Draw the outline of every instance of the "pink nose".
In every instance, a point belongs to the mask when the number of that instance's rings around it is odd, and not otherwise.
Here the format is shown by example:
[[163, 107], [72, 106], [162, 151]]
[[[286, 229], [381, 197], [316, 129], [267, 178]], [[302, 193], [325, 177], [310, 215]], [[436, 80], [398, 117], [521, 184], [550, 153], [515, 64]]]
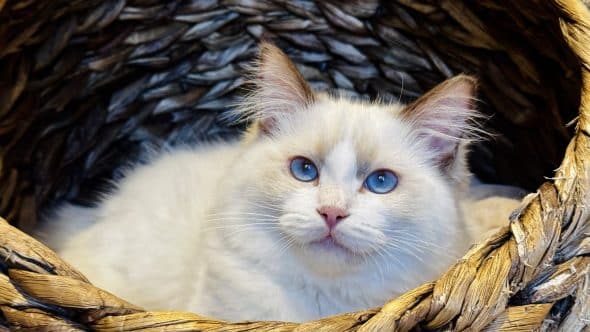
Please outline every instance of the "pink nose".
[[333, 229], [336, 225], [339, 222], [343, 219], [349, 216], [346, 210], [337, 207], [329, 206], [324, 206], [317, 210], [320, 215], [324, 218], [325, 222], [330, 229]]

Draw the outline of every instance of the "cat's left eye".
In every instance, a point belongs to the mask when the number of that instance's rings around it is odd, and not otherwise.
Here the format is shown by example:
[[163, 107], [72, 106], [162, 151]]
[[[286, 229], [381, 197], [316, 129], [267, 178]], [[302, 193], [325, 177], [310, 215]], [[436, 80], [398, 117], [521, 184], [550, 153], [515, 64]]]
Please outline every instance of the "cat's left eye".
[[398, 182], [398, 178], [395, 173], [389, 170], [378, 170], [371, 173], [366, 179], [364, 183], [365, 188], [374, 193], [381, 194], [385, 194], [391, 192], [397, 186]]
[[290, 167], [290, 171], [293, 177], [300, 181], [305, 182], [309, 182], [314, 180], [318, 178], [318, 172], [317, 168], [314, 163], [310, 160], [304, 157], [296, 157], [291, 160]]

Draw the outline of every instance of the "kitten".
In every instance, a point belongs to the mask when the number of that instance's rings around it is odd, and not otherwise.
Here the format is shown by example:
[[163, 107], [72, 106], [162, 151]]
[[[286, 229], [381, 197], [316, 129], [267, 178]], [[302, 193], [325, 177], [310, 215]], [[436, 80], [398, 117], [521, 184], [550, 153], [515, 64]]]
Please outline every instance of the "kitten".
[[471, 242], [460, 214], [458, 198], [466, 187], [469, 176], [465, 160], [468, 138], [475, 132], [471, 120], [479, 115], [472, 108], [475, 79], [461, 75], [444, 82], [409, 106], [360, 102], [313, 92], [287, 57], [276, 47], [266, 43], [261, 45], [254, 90], [238, 112], [254, 123], [240, 142], [226, 142], [167, 152], [149, 164], [135, 169], [95, 208], [64, 206], [47, 225], [42, 236], [67, 260], [74, 264], [97, 285], [148, 309], [186, 310], [226, 320], [273, 320], [302, 321], [382, 305], [388, 300], [420, 284], [434, 279], [463, 253]]

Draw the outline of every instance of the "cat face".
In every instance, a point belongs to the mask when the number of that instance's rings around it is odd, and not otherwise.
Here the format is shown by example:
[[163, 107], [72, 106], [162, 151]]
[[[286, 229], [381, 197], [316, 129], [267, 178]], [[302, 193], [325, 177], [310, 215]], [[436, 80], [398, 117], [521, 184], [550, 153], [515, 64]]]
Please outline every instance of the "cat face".
[[[234, 170], [248, 169], [248, 175], [230, 197], [242, 203], [232, 205], [236, 215], [249, 216], [232, 222], [238, 227], [245, 227], [245, 234], [267, 252], [291, 256], [315, 273], [331, 276], [372, 268], [386, 274], [396, 273], [405, 265], [423, 264], [426, 269], [436, 268], [440, 263], [447, 263], [461, 241], [462, 229], [455, 200], [456, 188], [467, 176], [461, 137], [471, 110], [468, 106], [473, 87], [471, 78], [461, 77], [450, 83], [445, 83], [431, 94], [409, 106], [354, 102], [347, 99], [312, 93], [288, 59], [274, 47], [264, 44], [259, 72], [258, 88], [243, 111], [256, 119], [255, 127], [246, 140], [247, 149]], [[437, 255], [443, 258], [432, 261]]]
[[[395, 117], [396, 107], [361, 104], [355, 104], [345, 100], [335, 100], [325, 97], [283, 125], [281, 134], [253, 144], [252, 151], [242, 159], [254, 160], [259, 170], [251, 178], [264, 179], [248, 184], [249, 199], [256, 206], [249, 206], [249, 213], [269, 214], [280, 242], [304, 262], [316, 271], [332, 274], [389, 257], [392, 261], [417, 254], [426, 255], [445, 248], [448, 236], [457, 237], [460, 225], [455, 206], [454, 194], [446, 180], [428, 158], [427, 150], [416, 137], [411, 127]], [[383, 176], [381, 182], [374, 176]], [[380, 192], [382, 181], [385, 189]]]

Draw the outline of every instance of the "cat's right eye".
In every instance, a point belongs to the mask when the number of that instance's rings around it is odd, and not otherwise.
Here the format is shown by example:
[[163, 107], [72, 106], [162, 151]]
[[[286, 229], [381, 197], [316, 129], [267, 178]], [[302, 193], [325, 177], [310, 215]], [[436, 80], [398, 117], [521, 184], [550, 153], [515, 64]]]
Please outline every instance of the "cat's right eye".
[[304, 182], [308, 182], [313, 181], [318, 178], [318, 170], [314, 163], [310, 160], [304, 157], [296, 157], [291, 160], [290, 167], [290, 171], [293, 177], [298, 180]]

